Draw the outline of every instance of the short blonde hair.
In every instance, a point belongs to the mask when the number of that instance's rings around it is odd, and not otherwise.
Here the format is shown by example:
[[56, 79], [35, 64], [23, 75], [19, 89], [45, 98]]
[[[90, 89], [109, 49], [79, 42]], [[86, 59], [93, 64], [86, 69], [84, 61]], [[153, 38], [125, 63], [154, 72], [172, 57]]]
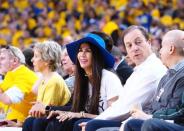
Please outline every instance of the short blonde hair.
[[34, 47], [34, 49], [38, 49], [38, 51], [39, 51], [41, 55], [41, 59], [44, 61], [49, 62], [49, 68], [53, 71], [54, 71], [58, 68], [60, 67], [61, 63], [61, 47], [57, 42], [50, 40], [42, 42], [37, 42]]

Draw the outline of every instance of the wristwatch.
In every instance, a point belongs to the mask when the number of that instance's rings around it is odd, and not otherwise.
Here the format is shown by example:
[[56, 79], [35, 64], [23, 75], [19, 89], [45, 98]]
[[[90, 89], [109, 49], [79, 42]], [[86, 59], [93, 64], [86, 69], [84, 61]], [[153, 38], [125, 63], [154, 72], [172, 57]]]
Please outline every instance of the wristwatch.
[[46, 115], [48, 115], [51, 110], [51, 106], [47, 106], [46, 105], [45, 110]]

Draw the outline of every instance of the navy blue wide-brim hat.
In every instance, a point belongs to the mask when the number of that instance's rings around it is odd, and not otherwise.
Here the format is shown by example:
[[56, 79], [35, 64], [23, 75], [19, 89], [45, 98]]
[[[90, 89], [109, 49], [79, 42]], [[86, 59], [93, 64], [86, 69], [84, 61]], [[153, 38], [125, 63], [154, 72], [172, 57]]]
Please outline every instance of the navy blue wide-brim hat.
[[83, 38], [68, 44], [66, 46], [68, 54], [73, 63], [75, 64], [77, 60], [77, 55], [80, 45], [84, 43], [87, 43], [95, 45], [100, 51], [100, 52], [102, 55], [105, 63], [105, 67], [108, 68], [112, 68], [114, 66], [115, 60], [113, 56], [106, 50], [106, 46], [104, 40], [99, 36], [95, 34], [90, 33], [88, 34]]

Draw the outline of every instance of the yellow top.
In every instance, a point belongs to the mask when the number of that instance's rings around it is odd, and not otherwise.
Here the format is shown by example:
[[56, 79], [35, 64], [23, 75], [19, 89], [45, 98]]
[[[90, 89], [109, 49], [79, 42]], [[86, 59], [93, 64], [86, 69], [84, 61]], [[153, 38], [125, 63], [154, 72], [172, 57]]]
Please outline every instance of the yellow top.
[[13, 119], [17, 119], [18, 121], [23, 122], [25, 118], [26, 118], [30, 109], [32, 105], [29, 103], [35, 101], [35, 96], [32, 92], [32, 87], [34, 83], [35, 83], [37, 79], [37, 75], [32, 71], [23, 65], [21, 65], [16, 69], [12, 71], [10, 71], [6, 74], [4, 79], [2, 83], [0, 83], [0, 87], [3, 91], [4, 92], [10, 88], [12, 87], [16, 87], [20, 89], [24, 95], [24, 99], [19, 103], [12, 104], [9, 106], [9, 110], [6, 118], [9, 120]]
[[118, 29], [118, 25], [113, 21], [109, 21], [108, 24], [107, 22], [105, 26], [104, 26], [102, 30], [104, 30], [102, 31], [110, 35], [114, 30]]
[[62, 77], [59, 74], [55, 73], [49, 80], [48, 82], [44, 83], [44, 81], [42, 81], [38, 89], [37, 101], [39, 101], [46, 105], [53, 105], [57, 106], [64, 105], [68, 102], [71, 96], [70, 92]]
[[22, 12], [27, 8], [29, 7], [29, 3], [28, 0], [15, 0], [14, 2], [14, 6], [20, 11]]

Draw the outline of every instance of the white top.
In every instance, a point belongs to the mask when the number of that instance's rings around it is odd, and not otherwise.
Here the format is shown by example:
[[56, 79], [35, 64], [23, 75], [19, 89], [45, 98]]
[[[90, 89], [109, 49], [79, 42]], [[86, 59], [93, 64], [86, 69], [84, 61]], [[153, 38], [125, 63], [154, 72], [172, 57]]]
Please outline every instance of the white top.
[[[97, 117], [95, 118], [98, 119], [105, 119], [103, 120], [110, 119], [117, 119], [121, 120], [123, 115], [129, 112], [129, 111], [133, 105], [139, 104], [143, 105], [149, 102], [153, 98], [154, 94], [155, 93], [159, 82], [162, 77], [166, 72], [167, 69], [166, 68], [162, 63], [156, 56], [155, 54], [152, 54], [141, 64], [139, 66], [135, 67], [134, 71], [131, 76], [130, 76], [122, 89], [122, 90], [117, 101], [113, 103], [111, 107], [110, 107]], [[113, 79], [110, 80], [113, 81]]]
[[[103, 69], [102, 72], [102, 76], [101, 85], [100, 92], [99, 109], [99, 113], [101, 113], [106, 109], [107, 109], [108, 106], [107, 101], [116, 96], [119, 96], [119, 93], [123, 87], [120, 80], [117, 75], [112, 72], [105, 69]], [[89, 94], [92, 94], [92, 90], [89, 90]], [[92, 89], [90, 83], [89, 85], [89, 89]], [[92, 97], [91, 99], [93, 99]]]
[[14, 86], [10, 88], [6, 91], [5, 92], [6, 95], [10, 98], [11, 102], [15, 104], [15, 103], [19, 103], [23, 100], [24, 96], [24, 94], [18, 87]]

